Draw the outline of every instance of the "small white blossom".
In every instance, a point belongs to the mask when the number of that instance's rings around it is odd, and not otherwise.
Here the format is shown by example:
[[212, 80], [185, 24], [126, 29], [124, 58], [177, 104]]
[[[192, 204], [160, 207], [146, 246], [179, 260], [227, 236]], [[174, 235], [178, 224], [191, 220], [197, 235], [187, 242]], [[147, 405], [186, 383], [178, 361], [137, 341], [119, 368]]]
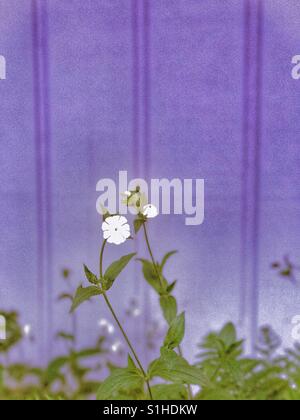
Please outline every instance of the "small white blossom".
[[106, 319], [100, 319], [98, 322], [98, 326], [99, 326], [102, 332], [106, 334], [107, 332], [110, 336], [111, 335], [114, 333], [115, 329], [113, 325], [109, 323]]
[[112, 343], [111, 349], [113, 353], [116, 353], [121, 354], [123, 350], [123, 346], [121, 342], [120, 341], [116, 341], [113, 345]]
[[31, 332], [32, 328], [31, 329], [31, 325], [27, 324], [25, 326], [24, 324], [23, 331], [25, 336], [29, 336]]
[[130, 227], [126, 218], [122, 216], [116, 215], [118, 216], [111, 216], [107, 218], [102, 224], [103, 236], [107, 242], [112, 244], [119, 245], [125, 242], [130, 236]]
[[128, 191], [122, 194], [125, 198], [121, 202], [126, 205], [131, 208], [132, 208], [133, 211], [137, 213], [137, 214], [141, 212], [144, 207], [144, 206], [148, 204], [148, 200], [145, 194], [139, 191], [132, 192]]
[[158, 216], [158, 211], [156, 207], [152, 204], [147, 204], [149, 205], [144, 206], [143, 211], [143, 215], [148, 218], [154, 218]]

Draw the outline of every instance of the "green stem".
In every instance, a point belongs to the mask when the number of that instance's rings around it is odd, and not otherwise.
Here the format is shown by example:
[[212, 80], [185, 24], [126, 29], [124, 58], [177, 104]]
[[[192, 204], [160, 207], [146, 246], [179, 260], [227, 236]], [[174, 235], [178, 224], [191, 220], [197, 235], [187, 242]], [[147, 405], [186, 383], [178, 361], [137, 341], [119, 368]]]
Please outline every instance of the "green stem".
[[[146, 226], [146, 222], [144, 222], [143, 225], [143, 227], [145, 239], [150, 256], [158, 279], [159, 279], [160, 285], [163, 291], [164, 286], [163, 284], [163, 280], [160, 273], [156, 263], [155, 260], [150, 243]], [[191, 386], [189, 385], [187, 385], [188, 393], [190, 401], [192, 398], [192, 393]], [[182, 350], [180, 344], [178, 347], [178, 352], [181, 357], [183, 356]]]
[[[147, 387], [149, 394], [151, 400], [153, 400], [153, 397], [149, 381], [147, 377], [146, 373], [138, 356], [126, 333], [119, 320], [104, 289], [103, 291], [103, 296], [106, 303], [110, 311], [120, 330], [133, 356], [143, 375], [146, 382]], [[106, 239], [103, 243], [101, 250], [100, 257], [100, 279], [104, 278], [103, 277], [103, 260], [104, 250], [107, 242]]]
[[146, 222], [144, 222], [143, 225], [144, 234], [147, 246], [152, 262], [154, 268], [158, 279], [159, 279], [160, 285], [162, 289], [162, 291], [164, 287], [162, 279], [156, 263], [154, 257], [153, 253], [151, 248], [149, 239], [146, 226]]

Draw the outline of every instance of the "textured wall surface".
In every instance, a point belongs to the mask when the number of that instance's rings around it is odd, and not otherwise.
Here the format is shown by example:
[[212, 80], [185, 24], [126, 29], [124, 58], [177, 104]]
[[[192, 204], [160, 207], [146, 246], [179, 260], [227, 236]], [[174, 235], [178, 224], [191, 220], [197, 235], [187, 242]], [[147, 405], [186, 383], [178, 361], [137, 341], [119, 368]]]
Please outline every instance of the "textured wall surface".
[[[0, 53], [7, 59], [7, 79], [0, 83], [0, 307], [19, 309], [23, 322], [32, 324], [37, 340], [35, 357], [46, 358], [51, 352], [52, 334], [68, 322], [65, 306], [54, 303], [63, 286], [60, 271], [65, 266], [71, 267], [75, 283], [82, 280], [82, 263], [86, 262], [96, 270], [100, 240], [99, 218], [95, 210], [97, 180], [101, 178], [117, 178], [118, 170], [127, 170], [130, 177], [204, 178], [206, 183], [205, 223], [197, 227], [185, 227], [183, 217], [163, 217], [154, 221], [151, 233], [157, 256], [170, 249], [178, 249], [180, 254], [169, 267], [169, 276], [179, 280], [177, 293], [182, 308], [187, 308], [187, 326], [186, 349], [191, 355], [195, 354], [197, 341], [208, 328], [219, 327], [227, 320], [240, 321], [241, 331], [254, 340], [258, 324], [272, 323], [286, 341], [290, 340], [290, 319], [299, 312], [300, 291], [294, 286], [281, 281], [270, 270], [270, 263], [288, 252], [293, 259], [300, 259], [300, 139], [300, 82], [291, 78], [291, 57], [300, 52], [300, 6], [298, 0], [22, 0], [0, 0]], [[139, 295], [147, 310], [138, 328], [131, 328], [136, 341], [142, 344], [144, 323], [160, 315], [155, 300], [143, 285], [138, 271], [133, 266], [112, 296], [121, 314], [130, 296]], [[108, 316], [105, 309], [95, 302], [80, 309], [79, 333], [81, 342], [90, 342], [99, 316]], [[122, 248], [112, 248], [111, 259], [133, 248], [130, 243]]]

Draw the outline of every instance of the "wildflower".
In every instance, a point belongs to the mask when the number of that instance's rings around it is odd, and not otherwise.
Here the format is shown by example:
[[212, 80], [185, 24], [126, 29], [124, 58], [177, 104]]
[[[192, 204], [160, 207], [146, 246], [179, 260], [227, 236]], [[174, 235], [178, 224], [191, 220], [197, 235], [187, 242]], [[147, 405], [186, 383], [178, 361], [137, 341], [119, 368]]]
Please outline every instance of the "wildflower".
[[113, 325], [109, 323], [106, 319], [100, 319], [98, 322], [98, 326], [99, 326], [102, 332], [106, 334], [107, 332], [110, 336], [111, 335], [113, 334], [115, 330]]
[[142, 193], [139, 188], [138, 186], [135, 191], [127, 191], [121, 195], [125, 197], [122, 203], [133, 209], [136, 213], [141, 213], [141, 212], [144, 207], [144, 206], [148, 204], [148, 201], [145, 193]]
[[24, 324], [23, 331], [25, 336], [29, 336], [31, 332], [32, 329], [30, 324], [26, 324], [25, 326]]
[[130, 227], [126, 218], [122, 216], [116, 215], [118, 216], [111, 216], [106, 218], [102, 225], [103, 235], [104, 239], [109, 243], [119, 245], [125, 242], [130, 236]]
[[116, 341], [113, 345], [112, 343], [111, 349], [113, 353], [115, 353], [122, 354], [123, 352], [123, 346], [121, 342], [120, 341]]
[[158, 212], [157, 208], [153, 205], [152, 204], [148, 204], [143, 207], [143, 215], [148, 218], [154, 218], [158, 216]]

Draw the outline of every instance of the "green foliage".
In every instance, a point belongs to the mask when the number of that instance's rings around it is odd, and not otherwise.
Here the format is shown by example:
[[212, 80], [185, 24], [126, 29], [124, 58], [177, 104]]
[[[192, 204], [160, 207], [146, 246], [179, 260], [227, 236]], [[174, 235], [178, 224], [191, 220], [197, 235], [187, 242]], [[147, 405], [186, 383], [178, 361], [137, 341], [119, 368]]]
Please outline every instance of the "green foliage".
[[[10, 363], [8, 362], [4, 365], [0, 365], [0, 400], [83, 400], [93, 398], [101, 382], [89, 379], [91, 374], [98, 374], [102, 368], [106, 363], [107, 352], [105, 348], [105, 339], [102, 337], [97, 338], [95, 346], [86, 348], [82, 348], [78, 350], [75, 348], [77, 339], [73, 322], [73, 331], [59, 331], [56, 336], [56, 339], [62, 340], [68, 348], [66, 352], [50, 361], [48, 365], [41, 367], [32, 366], [28, 364], [20, 363]], [[7, 323], [8, 340], [0, 343], [6, 344], [4, 348], [8, 361], [12, 349], [22, 343], [22, 330], [18, 320], [18, 314], [15, 312], [8, 313], [0, 311], [6, 317]], [[62, 277], [70, 287], [70, 270], [64, 269], [62, 273]], [[57, 302], [61, 302], [68, 301], [72, 297], [68, 292], [64, 292], [59, 297]], [[76, 315], [72, 314], [73, 320]], [[27, 346], [30, 344], [27, 339]], [[32, 343], [33, 338], [29, 341]]]
[[[197, 357], [197, 363], [192, 365], [174, 350], [182, 340], [184, 333], [184, 313], [173, 320], [166, 335], [160, 356], [151, 363], [147, 371], [147, 377], [151, 382], [152, 393], [155, 400], [189, 400], [187, 384], [199, 385], [199, 392], [192, 398], [202, 400], [300, 400], [300, 344], [295, 344], [294, 348], [283, 351], [280, 348], [280, 339], [271, 328], [265, 326], [260, 330], [257, 348], [260, 357], [250, 358], [243, 354], [243, 341], [238, 339], [236, 329], [232, 323], [227, 323], [221, 331], [209, 333], [199, 346], [201, 350]], [[97, 371], [98, 367], [92, 362], [100, 357], [105, 357], [107, 353], [103, 346], [103, 339], [100, 339], [95, 347], [74, 350], [72, 346], [67, 353], [55, 358], [44, 368], [15, 363], [0, 367], [0, 400], [82, 400], [91, 398], [96, 395], [99, 400], [136, 400], [149, 398], [143, 374], [130, 357], [126, 368], [111, 368], [111, 373], [102, 384], [89, 379], [89, 374]], [[60, 332], [59, 337], [72, 345], [74, 337], [65, 332]], [[19, 325], [14, 331], [22, 330]], [[15, 341], [14, 347], [19, 344]]]
[[277, 261], [272, 263], [272, 269], [277, 271], [278, 275], [284, 280], [288, 280], [293, 283], [295, 284], [298, 280], [299, 276], [300, 267], [292, 262], [288, 256], [284, 256], [283, 261]]
[[100, 295], [103, 293], [101, 289], [99, 287], [95, 286], [83, 287], [83, 285], [79, 286], [74, 297], [71, 309], [71, 313], [75, 311], [80, 305], [94, 296]]
[[161, 357], [152, 362], [149, 368], [148, 374], [150, 378], [161, 378], [169, 382], [177, 384], [185, 384], [206, 385], [208, 381], [205, 375], [200, 367], [191, 365], [182, 357], [175, 352], [175, 351], [164, 348], [161, 348]]
[[[71, 313], [75, 311], [81, 304], [93, 297], [102, 294], [110, 289], [118, 276], [119, 276], [129, 263], [136, 254], [132, 253], [121, 258], [110, 265], [106, 271], [102, 279], [98, 279], [96, 275], [92, 273], [86, 265], [84, 265], [84, 269], [86, 277], [89, 283], [93, 284], [93, 286], [85, 287], [81, 285], [78, 287], [74, 297], [72, 299]], [[69, 298], [69, 294], [62, 294], [59, 298], [61, 300]]]
[[84, 269], [86, 277], [89, 282], [90, 283], [96, 286], [99, 286], [100, 284], [100, 282], [95, 274], [92, 273], [86, 265], [84, 265]]
[[134, 228], [135, 234], [137, 234], [143, 225], [145, 222], [146, 224], [147, 218], [141, 214], [139, 214], [137, 218], [134, 221]]
[[155, 291], [158, 295], [161, 308], [165, 319], [169, 325], [171, 324], [174, 319], [177, 315], [178, 307], [177, 302], [175, 298], [172, 294], [176, 285], [176, 281], [169, 283], [166, 278], [164, 274], [164, 270], [167, 263], [171, 257], [175, 255], [178, 251], [171, 251], [164, 256], [161, 263], [156, 263], [156, 266], [150, 261], [146, 259], [138, 259], [142, 264], [143, 273], [144, 277], [147, 282]]
[[188, 400], [188, 395], [186, 386], [185, 386], [181, 384], [159, 384], [161, 385], [156, 385], [152, 387], [152, 391], [154, 400], [162, 401], [169, 400]]
[[104, 278], [102, 281], [103, 286], [106, 291], [110, 289], [116, 279], [126, 267], [132, 259], [136, 254], [137, 253], [132, 253], [130, 254], [125, 256], [116, 261], [109, 266], [105, 273]]
[[185, 315], [183, 312], [182, 314], [175, 318], [174, 319], [171, 323], [166, 338], [165, 337], [164, 347], [168, 349], [172, 350], [180, 345], [184, 337], [185, 331]]
[[[133, 361], [129, 355], [128, 360], [128, 366], [125, 368], [120, 368], [114, 369], [110, 376], [102, 383], [97, 393], [97, 400], [108, 400], [137, 399], [137, 395], [143, 396], [143, 388], [145, 380], [144, 379], [143, 374], [135, 365]], [[133, 396], [136, 398], [129, 398]]]
[[177, 314], [178, 308], [176, 298], [168, 294], [165, 295], [159, 297], [160, 304], [164, 317], [168, 324], [171, 324]]
[[[0, 400], [82, 400], [96, 398], [100, 400], [135, 400], [148, 399], [152, 396], [154, 400], [186, 400], [190, 399], [203, 400], [300, 400], [300, 344], [296, 344], [293, 349], [281, 350], [281, 338], [268, 326], [263, 326], [259, 332], [256, 357], [248, 357], [244, 352], [244, 340], [239, 340], [234, 323], [227, 323], [219, 332], [210, 332], [199, 345], [200, 352], [196, 358], [197, 362], [193, 365], [185, 359], [180, 346], [184, 339], [185, 331], [185, 313], [178, 314], [178, 306], [174, 293], [177, 281], [170, 282], [166, 279], [165, 272], [166, 265], [176, 251], [168, 252], [159, 263], [154, 262], [153, 254], [150, 249], [151, 260], [141, 259], [144, 278], [157, 295], [163, 315], [168, 325], [168, 330], [160, 348], [160, 355], [144, 369], [130, 345], [134, 361], [129, 355], [127, 367], [114, 367], [106, 361], [107, 353], [104, 347], [105, 340], [101, 336], [93, 347], [78, 349], [76, 345], [77, 339], [75, 331], [58, 331], [56, 338], [63, 341], [68, 349], [64, 353], [50, 361], [48, 365], [42, 368], [18, 363], [8, 363], [0, 366]], [[68, 291], [60, 295], [58, 301], [63, 302], [72, 299], [72, 317], [76, 316], [73, 312], [83, 303], [95, 296], [103, 294], [108, 303], [106, 293], [136, 254], [132, 253], [121, 258], [110, 265], [103, 276], [98, 277], [84, 265], [84, 270], [87, 280], [91, 285], [87, 287], [80, 286], [73, 297]], [[7, 323], [7, 340], [0, 343], [0, 352], [4, 353], [7, 360], [10, 351], [22, 341], [22, 332], [16, 312], [0, 312], [0, 315], [4, 315]], [[286, 259], [284, 267], [278, 263], [273, 268], [280, 269], [281, 277], [289, 277], [295, 268]], [[103, 366], [110, 367], [110, 375], [101, 383], [99, 373]], [[135, 227], [136, 233], [146, 221], [141, 215], [136, 219]], [[69, 282], [70, 278], [70, 270], [63, 270], [63, 278]], [[95, 381], [90, 379], [92, 372], [99, 379]], [[191, 384], [198, 390], [191, 393]], [[124, 337], [129, 344], [129, 340], [124, 332]], [[102, 273], [102, 259], [99, 266]]]
[[6, 323], [5, 327], [6, 331], [6, 340], [0, 341], [0, 353], [7, 353], [9, 350], [20, 342], [22, 338], [22, 331], [19, 324], [19, 317], [18, 313], [14, 311], [10, 312], [0, 311], [0, 316], [1, 316], [5, 319]]
[[[264, 327], [260, 333], [258, 348], [262, 348], [261, 357], [257, 358], [248, 358], [244, 356], [242, 346], [244, 341], [237, 341], [235, 328], [232, 324], [228, 324], [218, 333], [210, 333], [200, 346], [202, 351], [198, 356], [199, 361], [198, 366], [202, 367], [210, 379], [210, 386], [201, 390], [195, 398], [205, 400], [288, 400], [300, 398], [300, 391], [294, 389], [300, 377], [300, 369], [296, 367], [296, 362], [291, 360], [290, 350], [284, 356], [276, 357], [276, 351], [280, 347], [277, 338], [274, 342], [275, 335]], [[300, 351], [296, 355], [300, 356]]]

